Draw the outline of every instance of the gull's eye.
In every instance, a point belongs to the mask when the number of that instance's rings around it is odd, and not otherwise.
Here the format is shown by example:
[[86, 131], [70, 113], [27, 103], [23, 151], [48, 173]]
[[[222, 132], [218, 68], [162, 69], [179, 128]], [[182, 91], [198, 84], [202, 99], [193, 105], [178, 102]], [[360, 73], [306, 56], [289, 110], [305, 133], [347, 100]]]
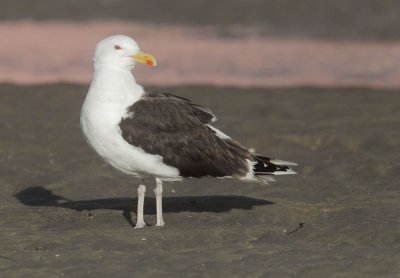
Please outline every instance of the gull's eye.
[[119, 45], [114, 45], [114, 47], [116, 50], [120, 50], [123, 48]]

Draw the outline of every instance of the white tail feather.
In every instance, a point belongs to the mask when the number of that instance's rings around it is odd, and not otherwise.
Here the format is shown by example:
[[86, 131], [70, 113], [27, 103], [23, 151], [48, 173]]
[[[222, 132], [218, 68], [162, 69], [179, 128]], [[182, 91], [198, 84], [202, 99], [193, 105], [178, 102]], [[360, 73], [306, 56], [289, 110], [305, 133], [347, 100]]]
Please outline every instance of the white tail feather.
[[275, 175], [288, 175], [297, 174], [297, 172], [296, 172], [291, 169], [287, 169], [286, 171], [276, 171], [270, 174]]
[[257, 179], [257, 181], [265, 185], [267, 185], [271, 183], [276, 181], [273, 177], [269, 176], [258, 176]]
[[287, 161], [276, 159], [271, 159], [270, 162], [277, 165], [288, 166], [297, 166], [298, 164], [293, 162]]

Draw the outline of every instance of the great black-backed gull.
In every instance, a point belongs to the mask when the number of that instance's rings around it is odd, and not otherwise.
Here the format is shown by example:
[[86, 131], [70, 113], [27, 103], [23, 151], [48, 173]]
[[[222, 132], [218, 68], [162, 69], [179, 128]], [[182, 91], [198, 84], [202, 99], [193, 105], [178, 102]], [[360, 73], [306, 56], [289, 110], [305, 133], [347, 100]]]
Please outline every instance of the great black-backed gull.
[[144, 91], [143, 87], [137, 84], [131, 72], [137, 61], [153, 66], [157, 64], [152, 55], [142, 52], [132, 38], [121, 35], [116, 35], [104, 39], [97, 44], [94, 55], [94, 75], [87, 95], [82, 108], [80, 121], [83, 133], [89, 145], [107, 162], [122, 172], [143, 179], [138, 188], [138, 202], [136, 228], [145, 227], [143, 212], [145, 191], [144, 179], [150, 177], [155, 178], [156, 186], [154, 190], [156, 197], [157, 226], [164, 226], [162, 212], [162, 181], [177, 181], [187, 177], [233, 177], [244, 181], [265, 182], [271, 180], [271, 175], [296, 174], [288, 167], [294, 163], [270, 158], [254, 154], [222, 132], [210, 125], [216, 118], [210, 109], [192, 103], [187, 99], [169, 94]]

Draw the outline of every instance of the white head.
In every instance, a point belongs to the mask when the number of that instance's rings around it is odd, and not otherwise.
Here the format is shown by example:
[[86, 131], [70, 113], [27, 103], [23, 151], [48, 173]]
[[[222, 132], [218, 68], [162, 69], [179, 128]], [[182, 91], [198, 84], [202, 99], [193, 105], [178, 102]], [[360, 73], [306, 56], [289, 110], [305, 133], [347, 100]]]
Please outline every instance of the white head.
[[127, 36], [121, 35], [114, 35], [116, 36], [111, 36], [104, 39], [97, 44], [94, 54], [94, 67], [97, 68], [103, 65], [112, 66], [129, 70], [135, 67], [136, 62], [141, 62], [149, 65], [156, 66], [156, 62], [155, 58], [151, 55], [140, 51], [138, 44], [131, 38]]

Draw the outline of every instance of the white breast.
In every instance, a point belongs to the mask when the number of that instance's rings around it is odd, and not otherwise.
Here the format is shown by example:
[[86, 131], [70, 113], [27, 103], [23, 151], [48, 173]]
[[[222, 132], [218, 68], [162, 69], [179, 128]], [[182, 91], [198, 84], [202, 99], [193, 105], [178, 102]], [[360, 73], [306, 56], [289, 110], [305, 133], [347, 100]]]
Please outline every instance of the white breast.
[[[92, 83], [82, 108], [80, 121], [82, 130], [89, 145], [107, 162], [119, 170], [125, 173], [138, 176], [145, 175], [150, 175], [162, 178], [175, 178], [179, 177], [179, 171], [174, 167], [169, 166], [163, 163], [161, 156], [148, 154], [141, 149], [131, 145], [123, 139], [121, 130], [119, 124], [122, 118], [126, 114], [126, 109], [139, 99], [143, 93], [142, 87], [136, 84], [135, 80], [131, 77], [118, 76], [113, 78], [113, 82], [109, 84], [104, 84], [104, 78], [92, 81]], [[117, 88], [111, 84], [125, 84]], [[101, 79], [101, 83], [97, 81]]]

